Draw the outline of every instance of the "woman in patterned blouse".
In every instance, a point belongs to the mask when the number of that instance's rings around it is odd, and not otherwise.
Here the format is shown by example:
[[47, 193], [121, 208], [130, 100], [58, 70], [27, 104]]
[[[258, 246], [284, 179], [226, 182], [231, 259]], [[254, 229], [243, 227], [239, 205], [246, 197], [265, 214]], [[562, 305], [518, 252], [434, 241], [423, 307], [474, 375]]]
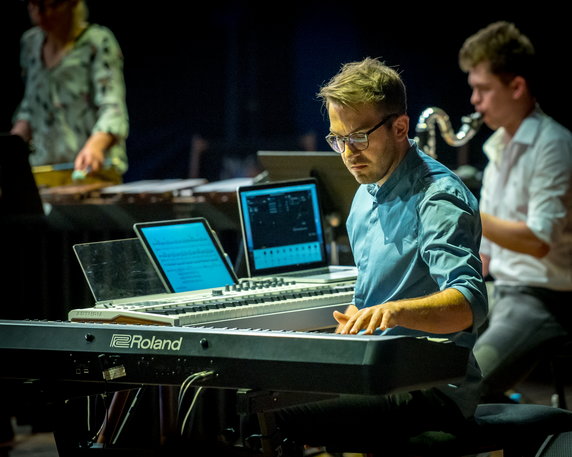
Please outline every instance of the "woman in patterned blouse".
[[125, 142], [128, 132], [128, 117], [125, 100], [125, 86], [123, 74], [123, 55], [113, 33], [106, 27], [87, 23], [87, 10], [83, 0], [27, 0], [29, 15], [34, 26], [23, 34], [21, 41], [21, 63], [25, 86], [24, 96], [14, 116], [14, 124], [11, 132], [31, 143], [30, 162], [34, 169], [38, 185], [60, 185], [72, 183], [72, 178], [84, 178], [82, 182], [99, 181], [121, 182], [122, 174], [128, 169]]

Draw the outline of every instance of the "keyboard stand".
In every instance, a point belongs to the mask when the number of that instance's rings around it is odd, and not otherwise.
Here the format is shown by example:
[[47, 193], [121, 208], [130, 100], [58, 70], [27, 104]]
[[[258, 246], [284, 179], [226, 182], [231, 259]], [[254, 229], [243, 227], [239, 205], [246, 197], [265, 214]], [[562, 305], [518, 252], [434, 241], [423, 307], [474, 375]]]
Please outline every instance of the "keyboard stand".
[[300, 404], [335, 398], [338, 395], [332, 394], [306, 393], [300, 392], [280, 392], [258, 391], [241, 389], [237, 391], [237, 411], [239, 415], [249, 415], [256, 414], [257, 416], [260, 428], [260, 441], [259, 446], [264, 457], [273, 457], [284, 455], [282, 451], [282, 446], [288, 446], [288, 443], [283, 441], [283, 438], [277, 429], [273, 411], [283, 408]]

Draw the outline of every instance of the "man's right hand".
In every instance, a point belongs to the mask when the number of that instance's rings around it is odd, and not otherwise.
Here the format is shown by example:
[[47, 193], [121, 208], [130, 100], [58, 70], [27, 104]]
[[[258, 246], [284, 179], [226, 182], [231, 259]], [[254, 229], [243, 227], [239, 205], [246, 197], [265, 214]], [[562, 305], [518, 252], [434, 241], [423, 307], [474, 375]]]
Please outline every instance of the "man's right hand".
[[348, 306], [344, 313], [338, 311], [334, 311], [333, 316], [338, 323], [335, 333], [341, 333], [341, 331], [345, 326], [349, 320], [359, 309], [353, 304]]

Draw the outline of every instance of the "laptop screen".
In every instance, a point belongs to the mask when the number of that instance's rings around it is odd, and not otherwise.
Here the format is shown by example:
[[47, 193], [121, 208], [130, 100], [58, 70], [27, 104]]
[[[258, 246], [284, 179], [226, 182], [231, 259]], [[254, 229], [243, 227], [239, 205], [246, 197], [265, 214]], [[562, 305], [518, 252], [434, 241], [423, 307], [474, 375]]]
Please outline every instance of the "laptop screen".
[[349, 172], [338, 154], [332, 151], [327, 152], [315, 151], [273, 151], [263, 150], [257, 152], [257, 156], [262, 166], [268, 174], [268, 181], [282, 181], [307, 178], [311, 177], [317, 180], [320, 193], [323, 214], [339, 218], [339, 225], [343, 228], [349, 213], [353, 198], [359, 186], [353, 175]]
[[242, 187], [238, 188], [238, 197], [245, 251], [249, 276], [261, 276], [326, 266], [327, 258], [317, 183], [315, 178], [295, 181], [277, 182]]
[[72, 247], [74, 251], [96, 302], [155, 294], [166, 293], [167, 290], [154, 269], [140, 242], [137, 238], [124, 239], [77, 244]]
[[171, 292], [185, 292], [219, 287], [236, 284], [238, 280], [209, 224], [204, 218], [185, 219], [140, 223], [134, 224], [134, 230], [142, 242], [160, 277]]

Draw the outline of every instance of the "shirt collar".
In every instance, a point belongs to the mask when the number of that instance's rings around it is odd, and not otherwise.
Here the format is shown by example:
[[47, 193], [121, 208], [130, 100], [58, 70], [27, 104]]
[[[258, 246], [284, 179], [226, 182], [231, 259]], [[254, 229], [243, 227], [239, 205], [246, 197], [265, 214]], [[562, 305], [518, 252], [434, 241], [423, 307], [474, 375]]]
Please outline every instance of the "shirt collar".
[[541, 121], [542, 112], [538, 106], [537, 106], [533, 112], [526, 118], [523, 121], [519, 127], [512, 140], [513, 142], [518, 143], [529, 146], [533, 143], [539, 129]]
[[530, 146], [534, 141], [541, 123], [542, 111], [537, 105], [534, 111], [522, 121], [513, 138], [509, 138], [503, 126], [496, 130], [494, 134], [483, 144], [483, 149], [487, 158], [498, 165], [504, 149], [509, 143]]

